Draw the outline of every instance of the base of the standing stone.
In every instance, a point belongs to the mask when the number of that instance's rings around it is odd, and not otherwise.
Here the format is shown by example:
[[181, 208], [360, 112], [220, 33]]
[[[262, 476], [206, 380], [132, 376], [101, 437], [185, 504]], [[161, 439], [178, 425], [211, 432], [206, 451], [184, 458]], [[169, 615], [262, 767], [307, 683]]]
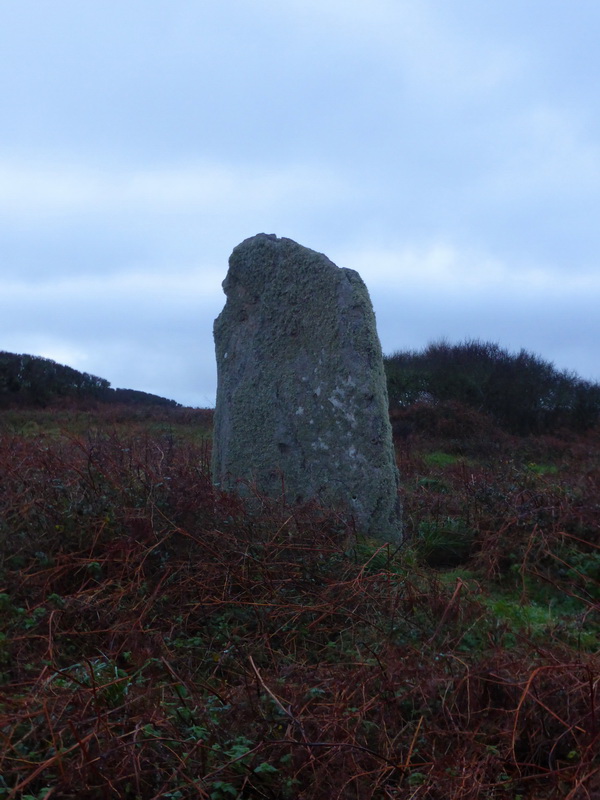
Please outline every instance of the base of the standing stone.
[[340, 504], [339, 498], [316, 497], [294, 502], [288, 496], [283, 485], [280, 493], [275, 492], [265, 493], [260, 490], [255, 481], [237, 479], [214, 484], [215, 488], [224, 497], [235, 498], [239, 507], [243, 508], [246, 520], [250, 522], [254, 528], [266, 526], [271, 531], [274, 525], [287, 530], [303, 530], [317, 526], [323, 526], [338, 541], [348, 543], [361, 539], [371, 539], [397, 545], [404, 541], [401, 522], [402, 510], [400, 499], [394, 508], [389, 525], [383, 531], [358, 520], [347, 505]]

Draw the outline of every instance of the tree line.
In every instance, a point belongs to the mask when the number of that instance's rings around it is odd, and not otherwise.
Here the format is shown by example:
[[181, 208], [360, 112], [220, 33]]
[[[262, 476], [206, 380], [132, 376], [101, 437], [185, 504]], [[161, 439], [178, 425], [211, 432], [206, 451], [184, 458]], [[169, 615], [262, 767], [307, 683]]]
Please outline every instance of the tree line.
[[0, 351], [0, 407], [21, 406], [46, 406], [64, 399], [87, 400], [115, 403], [173, 406], [179, 406], [175, 401], [141, 391], [126, 389], [113, 389], [108, 380], [96, 376], [58, 363], [48, 358], [23, 354], [16, 354]]
[[600, 420], [600, 384], [584, 380], [572, 372], [556, 369], [552, 363], [522, 349], [517, 353], [512, 353], [495, 344], [478, 340], [467, 340], [454, 346], [443, 340], [431, 344], [421, 351], [398, 351], [384, 358], [391, 409], [402, 408], [419, 401], [426, 402], [454, 401], [492, 416], [502, 427], [516, 434], [543, 433], [563, 427], [584, 432]]
[[[563, 427], [583, 432], [600, 422], [600, 384], [584, 380], [572, 372], [556, 369], [552, 363], [524, 350], [513, 354], [496, 344], [477, 340], [467, 340], [454, 346], [445, 341], [432, 343], [421, 351], [398, 351], [384, 358], [391, 411], [420, 402], [435, 403], [452, 401], [490, 415], [502, 427], [517, 434], [544, 433]], [[59, 364], [49, 358], [0, 352], [0, 407], [21, 406], [46, 406], [66, 399], [144, 405], [179, 406], [175, 401], [137, 390], [111, 388], [109, 380]]]

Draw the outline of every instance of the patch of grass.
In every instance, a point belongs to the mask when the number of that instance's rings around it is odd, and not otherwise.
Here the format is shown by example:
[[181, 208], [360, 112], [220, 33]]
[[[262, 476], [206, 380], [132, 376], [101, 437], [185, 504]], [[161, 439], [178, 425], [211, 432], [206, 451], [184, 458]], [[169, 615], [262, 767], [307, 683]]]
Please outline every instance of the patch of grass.
[[456, 464], [461, 460], [460, 456], [441, 451], [434, 451], [423, 455], [423, 459], [428, 466], [444, 468]]
[[553, 464], [538, 464], [534, 462], [529, 462], [526, 466], [527, 470], [537, 475], [556, 475], [558, 472], [558, 467]]

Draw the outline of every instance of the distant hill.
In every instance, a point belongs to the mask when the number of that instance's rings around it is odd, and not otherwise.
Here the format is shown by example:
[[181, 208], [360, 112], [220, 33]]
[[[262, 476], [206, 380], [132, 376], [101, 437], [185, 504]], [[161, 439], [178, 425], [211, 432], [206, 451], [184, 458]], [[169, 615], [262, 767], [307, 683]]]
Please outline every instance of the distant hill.
[[179, 407], [175, 401], [146, 392], [128, 389], [113, 389], [108, 380], [60, 364], [48, 358], [23, 354], [16, 354], [0, 351], [0, 407], [10, 407], [47, 406], [64, 400], [81, 401], [91, 401], [134, 405]]

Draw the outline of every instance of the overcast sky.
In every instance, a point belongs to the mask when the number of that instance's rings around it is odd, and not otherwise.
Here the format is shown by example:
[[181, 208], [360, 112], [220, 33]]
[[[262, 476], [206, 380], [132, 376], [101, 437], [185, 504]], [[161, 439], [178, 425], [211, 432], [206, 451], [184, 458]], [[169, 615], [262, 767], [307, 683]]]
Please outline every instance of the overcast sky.
[[0, 350], [41, 355], [108, 379], [113, 386], [150, 391], [195, 406], [213, 405], [216, 380], [212, 325], [225, 300], [221, 287], [232, 248], [258, 231], [289, 237], [362, 274], [372, 297], [384, 352], [422, 348], [432, 340], [478, 338], [515, 350], [524, 348], [588, 379], [600, 380], [600, 49], [600, 2], [594, 0], [257, 0], [0, 0]]

